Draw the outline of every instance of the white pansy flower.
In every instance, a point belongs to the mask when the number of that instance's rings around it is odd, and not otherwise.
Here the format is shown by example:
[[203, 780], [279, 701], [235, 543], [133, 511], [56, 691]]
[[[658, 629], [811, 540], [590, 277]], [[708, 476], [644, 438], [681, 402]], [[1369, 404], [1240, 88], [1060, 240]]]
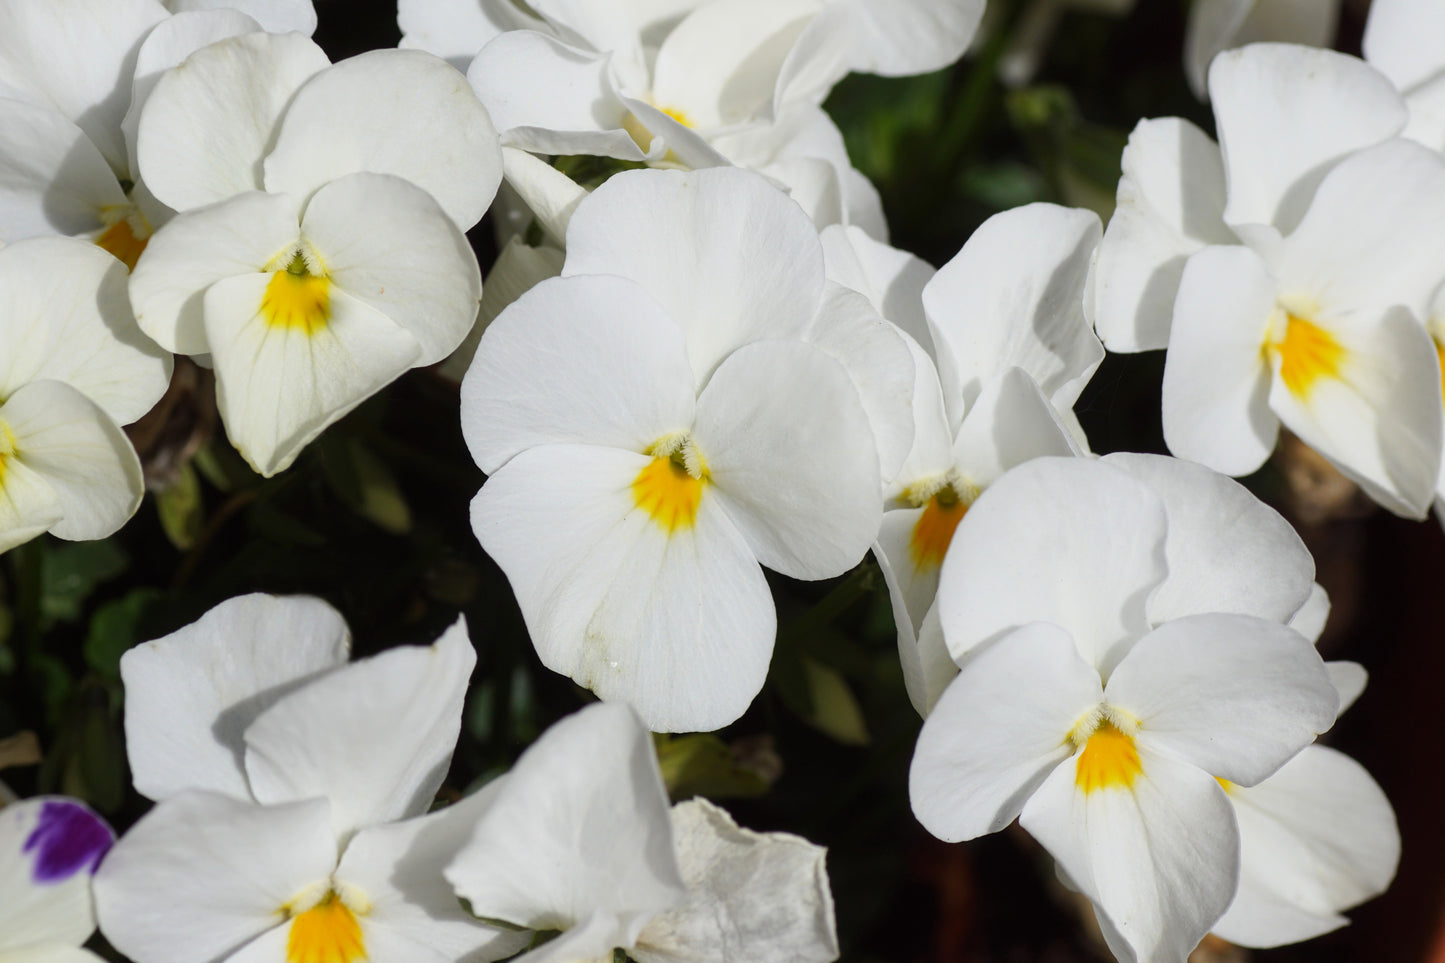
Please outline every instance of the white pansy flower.
[[[1339, 699], [1310, 641], [1275, 619], [1236, 612], [1297, 610], [1310, 593], [1308, 556], [1285, 544], [1256, 541], [1247, 566], [1218, 554], [1230, 539], [1188, 539], [1207, 512], [1160, 495], [1145, 480], [1162, 468], [1137, 456], [1121, 465], [1082, 459], [1036, 459], [1006, 474], [983, 494], [960, 524], [940, 584], [940, 614], [945, 640], [963, 668], [926, 719], [913, 762], [909, 788], [915, 813], [932, 833], [952, 842], [999, 830], [1015, 818], [1053, 854], [1066, 878], [1092, 900], [1109, 946], [1121, 960], [1183, 960], [1229, 905], [1239, 876], [1239, 832], [1220, 779], [1251, 787], [1270, 775], [1332, 722]], [[1237, 496], [1206, 482], [1198, 488], [1212, 503]]]
[[96, 929], [90, 891], [92, 873], [114, 841], [113, 832], [103, 819], [78, 800], [57, 796], [45, 796], [0, 805], [0, 958], [9, 963], [100, 963], [101, 957], [80, 948]]
[[447, 769], [460, 725], [461, 708], [475, 653], [460, 620], [430, 647], [399, 647], [348, 665], [349, 636], [341, 616], [320, 600], [253, 595], [230, 599], [187, 628], [129, 651], [122, 660], [128, 750], [137, 788], [159, 802], [113, 849], [94, 881], [97, 912], [106, 939], [138, 963], [176, 959], [293, 962], [402, 958], [435, 963], [466, 957], [497, 959], [517, 950], [519, 938], [477, 921], [463, 909], [439, 873], [490, 799], [485, 791], [445, 811], [424, 816]]
[[165, 392], [171, 373], [171, 357], [158, 349], [138, 330], [126, 296], [126, 268], [98, 248], [71, 238], [33, 238], [0, 249], [0, 552], [46, 531], [66, 539], [93, 540], [113, 534], [135, 513], [143, 495], [143, 482], [138, 457], [119, 426], [140, 419]]
[[723, 168], [693, 173], [642, 171], [616, 176], [580, 205], [570, 221], [563, 277], [539, 284], [500, 315], [484, 334], [462, 392], [464, 434], [479, 466], [492, 475], [473, 503], [473, 525], [483, 546], [508, 574], [542, 662], [608, 698], [628, 701], [654, 730], [714, 729], [738, 718], [764, 682], [775, 630], [775, 613], [760, 564], [796, 578], [830, 578], [857, 563], [876, 534], [881, 504], [881, 447], [901, 463], [911, 437], [893, 435], [893, 425], [906, 425], [913, 375], [907, 347], [858, 294], [827, 286], [818, 236], [802, 210], [754, 174]]

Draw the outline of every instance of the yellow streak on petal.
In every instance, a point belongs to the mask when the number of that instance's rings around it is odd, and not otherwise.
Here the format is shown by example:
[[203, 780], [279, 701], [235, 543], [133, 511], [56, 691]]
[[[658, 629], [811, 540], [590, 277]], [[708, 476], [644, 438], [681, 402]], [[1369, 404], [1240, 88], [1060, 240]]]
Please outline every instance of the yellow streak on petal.
[[1280, 362], [1280, 376], [1289, 390], [1297, 397], [1305, 399], [1321, 378], [1339, 378], [1346, 350], [1327, 332], [1312, 322], [1289, 313], [1283, 338], [1269, 345], [1269, 349], [1279, 354]]
[[145, 249], [149, 238], [138, 238], [128, 219], [122, 218], [109, 226], [95, 239], [94, 243], [111, 254], [133, 271], [138, 260]]
[[291, 919], [287, 948], [287, 963], [351, 963], [367, 958], [360, 926], [350, 908], [331, 891], [316, 905]]
[[920, 571], [937, 567], [941, 565], [957, 526], [966, 513], [968, 506], [958, 495], [952, 487], [944, 487], [934, 494], [925, 505], [910, 537], [909, 550], [916, 570]]
[[701, 477], [693, 477], [675, 457], [657, 456], [638, 474], [632, 484], [632, 492], [636, 503], [665, 531], [671, 534], [681, 529], [693, 527], [705, 484]]
[[1106, 719], [1090, 734], [1079, 757], [1076, 772], [1076, 787], [1087, 794], [1101, 789], [1130, 788], [1142, 769], [1136, 744], [1132, 736], [1122, 731]]
[[680, 109], [665, 107], [659, 107], [660, 111], [673, 119], [683, 126], [690, 128], [694, 126], [685, 112]]
[[1219, 777], [1215, 777], [1217, 782], [1226, 793], [1227, 794], [1231, 794], [1234, 788], [1234, 784], [1228, 780]]
[[1437, 354], [1442, 372], [1442, 402], [1445, 402], [1445, 342], [1442, 342], [1438, 337], [1434, 337]]
[[6, 470], [7, 461], [15, 454], [15, 439], [13, 433], [4, 421], [0, 421], [0, 487], [2, 487]]
[[262, 298], [261, 313], [267, 324], [272, 327], [300, 330], [309, 336], [316, 334], [326, 326], [330, 316], [329, 278], [285, 270], [274, 272]]

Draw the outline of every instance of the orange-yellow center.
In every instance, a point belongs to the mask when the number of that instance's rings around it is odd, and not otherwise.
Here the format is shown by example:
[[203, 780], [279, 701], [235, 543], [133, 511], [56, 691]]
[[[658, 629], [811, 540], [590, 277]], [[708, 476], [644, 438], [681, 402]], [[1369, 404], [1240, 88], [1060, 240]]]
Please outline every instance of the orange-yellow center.
[[916, 569], [920, 571], [940, 566], [956, 529], [968, 509], [968, 505], [950, 485], [941, 489], [932, 496], [924, 506], [923, 511], [914, 526], [909, 545], [910, 553]]
[[287, 963], [351, 963], [366, 959], [366, 952], [360, 926], [352, 910], [331, 891], [316, 905], [291, 919], [287, 945]]
[[8, 459], [15, 454], [15, 438], [9, 427], [4, 421], [0, 419], [0, 485], [3, 485]]
[[1289, 313], [1283, 338], [1268, 345], [1269, 350], [1277, 353], [1280, 361], [1279, 373], [1287, 388], [1297, 397], [1305, 398], [1321, 378], [1339, 378], [1346, 350], [1327, 332], [1312, 322]]
[[1142, 770], [1138, 750], [1133, 737], [1117, 728], [1111, 721], [1103, 720], [1088, 737], [1077, 763], [1076, 786], [1085, 793], [1114, 788], [1130, 789]]
[[656, 524], [670, 534], [694, 524], [704, 488], [704, 478], [692, 476], [676, 454], [655, 456], [638, 474], [632, 484], [632, 491], [636, 504], [648, 513]]
[[328, 277], [309, 273], [299, 253], [286, 269], [274, 272], [262, 298], [261, 313], [267, 324], [273, 327], [298, 330], [308, 335], [314, 335], [325, 327], [330, 317], [330, 282]]
[[132, 271], [148, 242], [148, 238], [138, 238], [128, 219], [122, 218], [109, 226], [95, 239], [94, 243], [111, 254], [126, 265]]
[[1433, 337], [1442, 373], [1442, 401], [1445, 401], [1445, 341], [1443, 341], [1437, 336]]

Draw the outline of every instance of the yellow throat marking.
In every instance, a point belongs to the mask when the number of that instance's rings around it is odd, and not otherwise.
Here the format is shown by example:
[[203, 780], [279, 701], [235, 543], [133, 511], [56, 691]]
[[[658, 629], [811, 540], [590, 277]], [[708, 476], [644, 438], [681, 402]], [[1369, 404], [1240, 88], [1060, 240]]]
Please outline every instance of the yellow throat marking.
[[328, 892], [321, 901], [291, 919], [287, 945], [286, 963], [352, 963], [367, 959], [361, 928], [352, 910], [333, 892]]
[[147, 245], [149, 237], [148, 231], [138, 233], [129, 216], [118, 220], [108, 226], [95, 238], [94, 243], [111, 254], [133, 271], [137, 262]]
[[310, 337], [325, 328], [330, 318], [330, 279], [323, 273], [314, 273], [318, 265], [311, 263], [305, 255], [298, 250], [283, 269], [274, 271], [263, 295], [260, 312], [269, 327], [298, 330]]
[[0, 419], [0, 485], [2, 487], [7, 468], [7, 462], [15, 453], [15, 438], [8, 425]]
[[1082, 745], [1082, 751], [1078, 757], [1076, 771], [1076, 787], [1086, 794], [1105, 789], [1130, 789], [1143, 770], [1134, 736], [1107, 717], [1103, 717], [1089, 730], [1085, 724], [1076, 728], [1070, 737], [1076, 745]]
[[1267, 350], [1276, 354], [1280, 360], [1279, 374], [1287, 388], [1297, 397], [1305, 399], [1322, 378], [1339, 378], [1346, 351], [1329, 333], [1312, 322], [1288, 312], [1282, 336], [1266, 345]]
[[682, 529], [689, 529], [694, 525], [708, 477], [705, 462], [694, 444], [684, 435], [673, 435], [660, 440], [647, 451], [654, 457], [638, 474], [631, 485], [632, 495], [637, 506], [647, 512], [653, 521], [670, 535]]

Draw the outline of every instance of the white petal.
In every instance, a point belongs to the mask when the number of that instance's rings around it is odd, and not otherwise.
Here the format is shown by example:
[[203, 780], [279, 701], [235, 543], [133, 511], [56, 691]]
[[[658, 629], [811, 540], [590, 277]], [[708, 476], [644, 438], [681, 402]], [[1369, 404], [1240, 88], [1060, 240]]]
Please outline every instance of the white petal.
[[923, 301], [935, 342], [939, 369], [953, 422], [957, 423], [964, 405], [972, 403], [990, 376], [1012, 365], [1027, 371], [1057, 407], [1069, 410], [1105, 354], [1083, 313], [1083, 290], [1102, 231], [1097, 217], [1090, 212], [1044, 204], [1034, 204], [995, 215], [978, 228], [963, 248], [924, 288]]
[[1389, 802], [1377, 784], [1358, 763], [1333, 749], [1311, 745], [1258, 787], [1229, 789], [1240, 830], [1242, 853], [1239, 893], [1230, 909], [1214, 928], [1214, 933], [1243, 946], [1266, 947], [1312, 938], [1345, 923], [1337, 914], [1384, 891], [1394, 877], [1400, 854], [1400, 837]]
[[1324, 629], [1331, 609], [1331, 604], [1328, 594], [1320, 584], [1316, 583], [1312, 586], [1309, 596], [1294, 614], [1289, 617], [1287, 624], [1317, 645]]
[[1362, 694], [1368, 682], [1368, 673], [1360, 664], [1348, 661], [1338, 660], [1325, 663], [1325, 667], [1339, 698], [1338, 714], [1343, 714]]
[[146, 413], [165, 392], [173, 370], [171, 358], [140, 331], [130, 308], [126, 266], [94, 245], [78, 239], [52, 237], [32, 239], [10, 245], [0, 252], [0, 340], [6, 347], [0, 359], [0, 398], [9, 395], [28, 382], [43, 378], [62, 381], [84, 394], [119, 424], [131, 423]]
[[1228, 224], [1272, 224], [1287, 232], [1297, 224], [1322, 177], [1335, 162], [1353, 150], [1383, 141], [1404, 129], [1406, 108], [1389, 80], [1356, 58], [1332, 51], [1285, 44], [1256, 44], [1218, 55], [1209, 71], [1209, 88], [1227, 175], [1228, 201], [1223, 217]]
[[671, 816], [679, 862], [689, 891], [686, 904], [653, 917], [628, 955], [640, 963], [688, 963], [709, 950], [761, 963], [829, 963], [839, 956], [832, 899], [824, 862], [825, 850], [797, 836], [777, 832], [763, 834], [740, 828], [725, 811], [700, 798], [673, 806]]
[[253, 19], [266, 31], [275, 34], [295, 32], [311, 36], [317, 27], [317, 18], [312, 0], [167, 0], [169, 8], [178, 14], [184, 11], [214, 11], [232, 8]]
[[61, 113], [47, 106], [0, 96], [0, 240], [9, 242], [26, 237], [55, 233], [76, 235], [101, 229], [103, 208], [124, 205], [127, 200], [111, 167], [83, 131]]
[[128, 759], [136, 790], [156, 801], [189, 789], [204, 789], [243, 799], [251, 798], [243, 767], [243, 733], [260, 713], [296, 687], [347, 662], [351, 636], [340, 614], [319, 598], [252, 594], [228, 599], [185, 628], [131, 649], [121, 658], [121, 673], [126, 692], [125, 723]]
[[871, 237], [861, 227], [835, 225], [824, 229], [821, 233], [829, 279], [864, 294], [883, 316], [900, 327], [927, 349], [931, 351], [932, 342], [922, 304], [922, 291], [937, 271], [929, 264], [907, 252], [890, 246]]
[[1269, 397], [1270, 406], [1298, 437], [1334, 464], [1382, 506], [1405, 517], [1425, 518], [1440, 474], [1442, 427], [1439, 363], [1433, 340], [1405, 308], [1397, 307], [1381, 314], [1364, 310], [1319, 322], [1343, 350], [1338, 377], [1320, 376], [1309, 388], [1307, 398], [1296, 395], [1279, 375], [1279, 358], [1273, 362], [1276, 373]]
[[158, 199], [180, 212], [262, 187], [262, 161], [274, 143], [278, 124], [289, 101], [306, 80], [330, 64], [321, 48], [301, 34], [248, 33], [223, 40], [197, 51], [155, 83], [140, 120], [136, 140], [139, 173]]
[[509, 0], [399, 0], [397, 19], [402, 36], [399, 46], [406, 49], [420, 49], [445, 58], [460, 70], [465, 71], [469, 62], [486, 43], [505, 31], [545, 28], [545, 24], [519, 8]]
[[326, 800], [319, 799], [268, 807], [205, 792], [190, 791], [161, 802], [127, 832], [108, 855], [94, 881], [95, 906], [103, 934], [119, 951], [134, 959], [220, 960], [253, 938], [283, 922], [285, 906], [307, 887], [327, 879], [336, 863], [335, 841], [329, 830]]
[[710, 731], [736, 720], [765, 681], [777, 622], [771, 595], [754, 555], [721, 503], [714, 484], [703, 489], [693, 525], [668, 532], [639, 506], [631, 486], [650, 461], [649, 456], [594, 446], [548, 445], [523, 451], [488, 480], [472, 504], [472, 523], [480, 542], [507, 574], [542, 662], [609, 700], [628, 702], [655, 731]]
[[[61, 382], [43, 380], [30, 383], [11, 396], [0, 411], [13, 439], [15, 453], [4, 461], [6, 475], [18, 464], [39, 476], [55, 498], [64, 516], [48, 528], [57, 537], [74, 540], [104, 539], [120, 529], [138, 509], [145, 490], [139, 460], [126, 435], [103, 410], [73, 388]], [[21, 501], [7, 478], [0, 482], [8, 500]]]
[[64, 509], [57, 495], [44, 478], [17, 459], [11, 458], [4, 462], [4, 478], [0, 480], [0, 552], [7, 551], [47, 531], [64, 518]]
[[915, 709], [925, 718], [947, 685], [959, 671], [942, 637], [935, 601], [937, 569], [930, 566], [917, 566], [909, 551], [909, 542], [922, 510], [902, 509], [885, 513], [873, 552], [889, 591], [905, 688]]
[[507, 146], [542, 154], [592, 154], [639, 162], [649, 156], [626, 129], [629, 112], [615, 90], [609, 75], [609, 55], [581, 49], [534, 30], [519, 30], [505, 33], [483, 47], [467, 71], [467, 78]]
[[816, 348], [796, 342], [766, 341], [742, 347], [721, 364], [698, 400], [695, 439], [706, 460], [718, 498], [762, 564], [793, 578], [819, 579], [841, 574], [859, 562], [876, 536], [882, 515], [877, 455], [867, 417], [845, 368]]
[[564, 247], [572, 214], [580, 202], [588, 196], [588, 191], [542, 159], [517, 149], [504, 147], [502, 153], [506, 183], [526, 205], [535, 217], [535, 222], [551, 242]]
[[[0, 808], [0, 935], [0, 960], [27, 961], [33, 949], [41, 963], [47, 958], [38, 954], [39, 946], [50, 943], [84, 944], [96, 928], [90, 895], [91, 876], [116, 837], [106, 822], [79, 800], [58, 796], [38, 796]], [[19, 951], [13, 958], [6, 950]]]
[[267, 478], [289, 467], [301, 450], [326, 428], [415, 364], [420, 350], [415, 338], [382, 314], [346, 292], [339, 284], [331, 285], [328, 318], [319, 330], [271, 325], [261, 305], [272, 275], [258, 273], [220, 280], [206, 291], [204, 302], [206, 331], [215, 367], [218, 409], [232, 443], [256, 471]]
[[154, 0], [59, 0], [43, 3], [12, 2], [0, 7], [0, 81], [53, 106], [80, 127], [119, 175], [127, 169], [127, 158], [119, 127], [131, 95], [131, 78], [138, 47], [148, 31], [167, 16], [167, 10]]
[[475, 914], [536, 929], [567, 928], [597, 913], [618, 921], [629, 939], [606, 946], [629, 946], [649, 917], [682, 901], [686, 893], [675, 853], [666, 797], [651, 740], [635, 714], [624, 705], [592, 705], [554, 724], [520, 756], [469, 842], [444, 873]]
[[1166, 574], [1164, 543], [1167, 523], [1162, 501], [1141, 483], [1099, 461], [1075, 458], [1037, 458], [1011, 470], [983, 492], [959, 524], [942, 568], [938, 601], [941, 626], [953, 657], [958, 661], [974, 647], [1004, 631], [1036, 621], [1054, 622], [1070, 633], [1084, 658], [1106, 673], [1146, 630], [1145, 599]]
[[309, 201], [301, 226], [303, 235], [314, 245], [336, 287], [383, 315], [411, 335], [422, 347], [414, 366], [434, 364], [449, 355], [463, 339], [475, 319], [481, 294], [480, 270], [466, 238], [445, 215], [434, 199], [411, 183], [393, 175], [357, 172], [325, 184]]
[[903, 334], [913, 359], [915, 375], [913, 389], [913, 444], [895, 478], [885, 482], [885, 496], [899, 504], [912, 504], [905, 499], [914, 484], [944, 474], [954, 466], [953, 447], [953, 429], [950, 425], [937, 370], [932, 360], [918, 342]]
[[1274, 41], [1293, 43], [1316, 47], [1330, 47], [1334, 38], [1340, 11], [1340, 0], [1199, 0], [1191, 6], [1185, 41], [1185, 71], [1191, 87], [1200, 99], [1207, 99], [1207, 70], [1214, 56], [1222, 51], [1252, 43]]
[[463, 620], [459, 620], [430, 647], [398, 647], [335, 670], [281, 696], [245, 730], [245, 767], [254, 796], [265, 804], [324, 797], [331, 801], [331, 825], [342, 840], [357, 829], [425, 813], [446, 773], [460, 727], [462, 702], [476, 657]]
[[488, 113], [465, 80], [443, 60], [421, 51], [373, 50], [341, 62], [309, 79], [291, 99], [264, 165], [266, 189], [305, 195], [346, 174], [363, 171], [401, 176], [429, 192], [462, 231], [478, 222], [496, 194], [502, 175], [500, 147]]
[[1270, 381], [1263, 345], [1268, 320], [1276, 307], [1276, 285], [1261, 259], [1248, 248], [1212, 246], [1194, 255], [1186, 265], [1177, 298], [1163, 382], [1163, 422], [1165, 438], [1172, 453], [1231, 475], [1246, 475], [1259, 467], [1275, 446], [1279, 421], [1267, 404]]
[[971, 658], [943, 694], [924, 723], [910, 769], [909, 793], [914, 814], [933, 835], [951, 843], [1001, 830], [1016, 818], [1030, 796], [1075, 751], [1068, 735], [1080, 717], [1098, 706], [1103, 695], [1098, 673], [1079, 656], [1067, 631], [1040, 621], [1009, 632]]
[[1315, 565], [1307, 547], [1286, 520], [1242, 486], [1218, 473], [1194, 463], [1157, 455], [1117, 453], [1103, 459], [1149, 485], [1163, 500], [1168, 523], [1165, 551], [1169, 574], [1148, 601], [1149, 618], [1153, 625], [1188, 615], [1216, 612], [1250, 615], [1276, 622], [1287, 622], [1311, 596]]
[[1364, 55], [1371, 65], [1386, 75], [1400, 90], [1405, 91], [1430, 79], [1445, 66], [1437, 40], [1445, 29], [1445, 10], [1431, 0], [1378, 0], [1371, 4], [1363, 39]]
[[1110, 351], [1129, 352], [1165, 348], [1177, 290], [1187, 257], [1209, 244], [1235, 244], [1234, 234], [1223, 224], [1225, 189], [1223, 163], [1217, 145], [1193, 123], [1179, 118], [1142, 119], [1131, 133], [1121, 159], [1123, 172], [1118, 186], [1116, 206], [1099, 248], [1095, 279], [1095, 326], [1102, 341]]
[[371, 907], [363, 921], [367, 948], [373, 957], [381, 955], [373, 943], [373, 931], [382, 931], [405, 938], [450, 960], [473, 958], [502, 959], [524, 947], [533, 935], [527, 931], [505, 930], [482, 923], [466, 910], [440, 871], [470, 839], [477, 821], [505, 782], [505, 777], [496, 779], [465, 799], [425, 816], [363, 829], [348, 843], [334, 877], [365, 892]]
[[954, 464], [967, 481], [980, 488], [987, 486], [1009, 469], [1038, 457], [1076, 455], [1081, 454], [1069, 430], [1031, 377], [1021, 369], [1010, 367], [989, 379], [959, 427], [953, 448]]
[[983, 0], [962, 0], [958, 2], [939, 2], [933, 0], [843, 0], [854, 24], [855, 50], [851, 65], [853, 70], [890, 76], [904, 76], [929, 72], [949, 66], [961, 57], [973, 39], [984, 11]]
[[128, 154], [130, 174], [134, 177], [140, 169], [137, 149], [140, 118], [146, 101], [165, 72], [181, 63], [194, 52], [217, 41], [262, 29], [256, 20], [233, 8], [229, 2], [224, 7], [209, 3], [215, 9], [203, 9], [209, 0], [187, 0], [187, 5], [195, 9], [191, 12], [177, 13], [158, 24], [149, 34], [141, 46], [137, 58], [131, 100], [122, 123]]
[[1231, 808], [1220, 786], [1206, 773], [1140, 746], [1141, 772], [1131, 792], [1108, 788], [1085, 793], [1075, 786], [1077, 756], [1055, 770], [1025, 805], [1019, 822], [1053, 854], [1061, 869], [1093, 902], [1111, 951], [1122, 961], [1184, 960], [1227, 906], [1234, 893], [1239, 863], [1237, 830]]
[[221, 279], [258, 272], [299, 237], [299, 201], [288, 196], [251, 192], [217, 205], [179, 215], [151, 237], [129, 280], [129, 293], [140, 328], [167, 350], [190, 355], [205, 354], [212, 350], [206, 339], [203, 306], [206, 289]]
[[1339, 699], [1321, 660], [1309, 641], [1285, 626], [1247, 616], [1207, 613], [1166, 622], [1138, 642], [1109, 678], [1105, 693], [1108, 702], [1133, 714], [1140, 722], [1139, 745], [1166, 752], [1221, 778], [1243, 785], [1257, 784], [1334, 723]]
[[725, 356], [738, 347], [762, 337], [800, 337], [817, 311], [825, 281], [821, 246], [814, 225], [801, 209], [758, 174], [733, 168], [718, 168], [692, 172], [638, 171], [615, 175], [577, 207], [568, 229], [565, 274], [618, 274], [639, 282], [684, 330], [697, 385], [701, 386]]
[[521, 297], [488, 328], [461, 389], [463, 433], [474, 459], [490, 474], [523, 449], [546, 443], [594, 444], [643, 452], [667, 435], [692, 428], [695, 401], [682, 333], [640, 286], [626, 280], [601, 275], [546, 280]]
[[461, 383], [474, 358], [476, 349], [484, 332], [502, 311], [542, 281], [560, 276], [565, 252], [546, 244], [535, 247], [525, 244], [521, 237], [513, 236], [503, 246], [497, 258], [488, 271], [476, 322], [462, 343], [437, 369], [437, 373], [457, 383]]

